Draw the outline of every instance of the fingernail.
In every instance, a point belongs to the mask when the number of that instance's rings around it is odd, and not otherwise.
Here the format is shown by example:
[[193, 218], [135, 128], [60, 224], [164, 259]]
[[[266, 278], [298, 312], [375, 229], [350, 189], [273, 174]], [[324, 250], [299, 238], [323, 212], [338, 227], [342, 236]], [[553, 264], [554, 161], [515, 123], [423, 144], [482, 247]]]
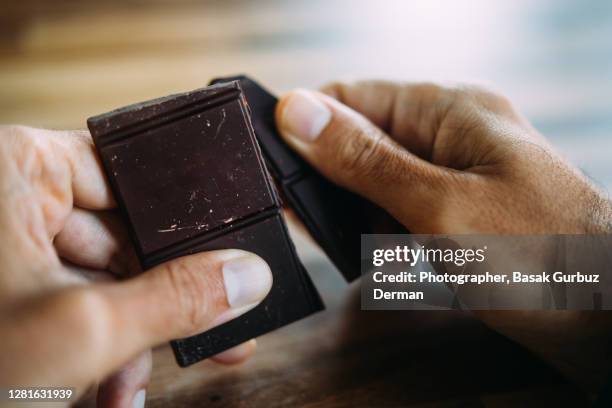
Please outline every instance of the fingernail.
[[146, 396], [146, 390], [144, 389], [140, 389], [134, 396], [132, 402], [132, 408], [144, 408], [145, 404]]
[[254, 303], [252, 304], [236, 308], [231, 308], [225, 311], [215, 318], [212, 322], [209, 328], [213, 328], [219, 326], [232, 320], [246, 313], [260, 304], [258, 303]]
[[229, 304], [232, 308], [238, 308], [260, 302], [266, 296], [270, 289], [272, 284], [272, 275], [269, 267], [265, 261], [258, 257], [253, 255], [247, 255], [225, 261], [222, 268], [227, 300]]
[[331, 120], [331, 113], [330, 109], [310, 92], [303, 90], [294, 91], [289, 97], [281, 113], [281, 126], [285, 132], [306, 142], [311, 142], [318, 138], [321, 133]]

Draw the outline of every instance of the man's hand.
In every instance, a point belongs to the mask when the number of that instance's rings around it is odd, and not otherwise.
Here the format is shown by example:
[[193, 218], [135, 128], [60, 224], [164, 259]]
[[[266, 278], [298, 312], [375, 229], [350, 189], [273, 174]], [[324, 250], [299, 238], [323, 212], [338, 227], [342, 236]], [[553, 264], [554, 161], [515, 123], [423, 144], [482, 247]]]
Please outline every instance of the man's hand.
[[336, 183], [362, 195], [386, 209], [414, 233], [581, 233], [610, 229], [610, 203], [582, 174], [564, 161], [538, 132], [516, 111], [507, 99], [484, 89], [473, 87], [447, 88], [432, 84], [400, 84], [370, 81], [351, 84], [334, 84], [323, 89], [326, 94], [297, 90], [285, 96], [278, 105], [277, 120], [287, 142], [321, 172]]
[[[505, 98], [487, 90], [474, 87], [447, 88], [433, 84], [400, 84], [378, 81], [369, 81], [353, 84], [335, 84], [325, 87], [322, 93], [298, 89], [283, 97], [277, 107], [277, 124], [286, 141], [324, 175], [336, 183], [361, 195], [381, 206], [414, 233], [492, 233], [515, 234], [608, 232], [612, 230], [612, 204], [583, 174], [566, 162]], [[537, 352], [568, 375], [588, 386], [595, 386], [606, 376], [611, 363], [609, 348], [612, 326], [606, 314], [574, 312], [490, 312], [476, 314], [487, 324]]]
[[[144, 390], [149, 379], [151, 365], [150, 348], [166, 341], [195, 334], [235, 317], [258, 304], [271, 288], [272, 276], [268, 266], [261, 258], [247, 252], [235, 250], [216, 251], [179, 258], [140, 274], [138, 263], [124, 227], [114, 209], [115, 205], [88, 132], [59, 132], [19, 127], [0, 127], [0, 266], [0, 330], [2, 341], [0, 352], [0, 383], [4, 386], [53, 386], [76, 387], [79, 392], [103, 380], [98, 396], [99, 406], [132, 407], [133, 402], [144, 404]], [[254, 340], [216, 357], [218, 361], [232, 363], [246, 359], [254, 350]]]

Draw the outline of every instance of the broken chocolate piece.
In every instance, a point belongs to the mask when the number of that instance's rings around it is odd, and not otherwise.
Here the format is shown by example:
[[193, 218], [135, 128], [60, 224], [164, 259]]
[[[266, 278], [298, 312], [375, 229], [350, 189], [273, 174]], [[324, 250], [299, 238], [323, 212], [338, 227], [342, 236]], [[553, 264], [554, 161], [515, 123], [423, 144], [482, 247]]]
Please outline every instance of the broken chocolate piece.
[[319, 296], [298, 258], [282, 217], [279, 199], [263, 161], [252, 127], [249, 113], [238, 82], [230, 82], [129, 106], [88, 119], [88, 124], [116, 199], [126, 220], [143, 269], [188, 254], [215, 249], [238, 248], [258, 254], [270, 265], [274, 280], [272, 289], [262, 303], [242, 316], [201, 334], [172, 342], [178, 364], [186, 366], [321, 310], [323, 306]]
[[239, 80], [251, 111], [252, 123], [269, 168], [288, 205], [295, 211], [312, 236], [343, 275], [348, 282], [359, 277], [361, 272], [360, 238], [362, 234], [369, 234], [382, 231], [376, 227], [385, 224], [385, 232], [406, 232], [404, 228], [389, 216], [385, 211], [359, 196], [337, 186], [326, 179], [300, 157], [283, 141], [276, 128], [274, 112], [278, 99], [246, 75], [212, 79], [211, 84]]

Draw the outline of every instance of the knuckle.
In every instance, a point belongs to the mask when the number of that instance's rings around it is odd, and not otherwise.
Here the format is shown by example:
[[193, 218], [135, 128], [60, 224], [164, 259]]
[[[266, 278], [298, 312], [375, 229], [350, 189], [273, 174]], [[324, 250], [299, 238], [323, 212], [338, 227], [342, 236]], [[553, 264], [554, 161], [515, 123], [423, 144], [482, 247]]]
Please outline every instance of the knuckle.
[[333, 97], [335, 99], [342, 101], [345, 89], [348, 84], [344, 82], [340, 81], [334, 81], [324, 85], [321, 89], [321, 91], [326, 94]]
[[192, 257], [190, 259], [180, 258], [165, 264], [163, 272], [169, 281], [170, 297], [169, 301], [177, 307], [177, 318], [184, 333], [195, 333], [205, 325], [215, 311], [215, 297], [220, 293], [225, 294], [222, 279], [215, 279], [215, 274], [205, 272], [211, 269], [212, 263]]
[[63, 137], [57, 139], [69, 149], [72, 150], [78, 154], [86, 152], [90, 150], [95, 149], [92, 139], [88, 131], [80, 130], [71, 130], [63, 133]]
[[343, 151], [338, 154], [340, 170], [349, 178], [364, 178], [375, 181], [383, 181], [394, 177], [397, 173], [396, 169], [400, 167], [398, 161], [394, 155], [389, 153], [389, 146], [385, 143], [383, 135], [378, 131], [371, 129], [356, 129], [347, 135], [344, 145], [339, 148]]
[[405, 88], [417, 94], [422, 95], [424, 99], [431, 100], [438, 98], [443, 95], [448, 93], [453, 90], [440, 84], [433, 82], [423, 82], [413, 85], [407, 84]]
[[408, 101], [417, 101], [416, 107], [419, 113], [418, 117], [426, 117], [426, 114], [431, 106], [438, 107], [444, 107], [450, 105], [452, 101], [456, 98], [456, 94], [455, 89], [433, 82], [423, 82], [414, 84], [408, 83], [399, 90], [400, 99]]
[[513, 105], [509, 98], [503, 94], [492, 85], [477, 84], [473, 85], [465, 85], [458, 90], [468, 99], [477, 105], [494, 112], [503, 112], [513, 110]]
[[34, 144], [34, 139], [32, 129], [21, 125], [4, 125], [0, 127], [0, 132], [2, 133], [3, 141], [1, 145], [3, 147], [2, 151], [22, 151], [24, 147], [28, 147]]
[[14, 137], [17, 137], [30, 133], [32, 129], [26, 126], [20, 125], [0, 125], [0, 132], [2, 132], [2, 134]]
[[346, 132], [344, 143], [339, 145], [339, 151], [337, 155], [338, 159], [338, 164], [342, 172], [350, 176], [362, 175], [366, 171], [373, 165], [372, 161], [379, 149], [380, 138], [375, 136], [371, 138], [364, 134], [362, 129], [352, 129]]
[[34, 149], [40, 149], [46, 145], [47, 138], [41, 136], [41, 130], [21, 125], [11, 125], [7, 130], [9, 136], [16, 145], [19, 146]]
[[2, 152], [6, 155], [10, 155], [11, 160], [23, 174], [38, 174], [41, 170], [44, 157], [44, 153], [48, 151], [50, 147], [49, 139], [40, 136], [40, 131], [36, 129], [19, 125], [3, 126], [0, 130], [3, 135]]

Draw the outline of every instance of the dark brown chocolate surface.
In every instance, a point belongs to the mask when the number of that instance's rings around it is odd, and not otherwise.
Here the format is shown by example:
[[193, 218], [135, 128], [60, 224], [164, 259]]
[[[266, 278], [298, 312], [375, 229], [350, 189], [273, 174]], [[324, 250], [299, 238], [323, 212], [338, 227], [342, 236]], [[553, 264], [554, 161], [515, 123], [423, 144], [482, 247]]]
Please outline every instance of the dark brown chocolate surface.
[[[288, 204], [293, 209], [309, 231], [312, 236], [343, 275], [348, 282], [360, 277], [361, 263], [360, 244], [361, 234], [368, 234], [378, 232], [406, 232], [404, 228], [392, 219], [385, 211], [357, 195], [339, 187], [327, 180], [299, 156], [283, 141], [276, 128], [274, 111], [278, 100], [257, 83], [245, 75], [214, 79], [211, 84], [239, 80], [252, 113], [252, 120], [254, 128], [270, 170]], [[381, 219], [387, 228], [380, 230], [376, 229]]]
[[[236, 248], [256, 253], [268, 262], [271, 269], [275, 272], [272, 292], [277, 296], [269, 296], [258, 306], [241, 317], [221, 326], [192, 337], [175, 341], [172, 344], [181, 365], [187, 364], [191, 361], [196, 361], [216, 353], [219, 348], [225, 348], [240, 344], [243, 340], [234, 333], [247, 332], [255, 337], [275, 329], [291, 321], [297, 320], [312, 313], [313, 306], [322, 305], [318, 295], [299, 260], [295, 257], [292, 243], [286, 239], [287, 231], [280, 215], [276, 212], [266, 218], [237, 228], [212, 240], [185, 250], [183, 254], [201, 251], [229, 248]], [[299, 269], [303, 273], [296, 273]]]
[[129, 106], [88, 120], [88, 124], [117, 200], [127, 221], [143, 268], [147, 268], [182, 255], [212, 249], [237, 248], [251, 251], [263, 257], [270, 264], [274, 278], [273, 288], [262, 304], [247, 314], [203, 334], [173, 343], [179, 365], [188, 365], [322, 309], [322, 304], [315, 289], [296, 255], [282, 218], [278, 198], [262, 159], [250, 120], [249, 112], [237, 81], [185, 93]]

